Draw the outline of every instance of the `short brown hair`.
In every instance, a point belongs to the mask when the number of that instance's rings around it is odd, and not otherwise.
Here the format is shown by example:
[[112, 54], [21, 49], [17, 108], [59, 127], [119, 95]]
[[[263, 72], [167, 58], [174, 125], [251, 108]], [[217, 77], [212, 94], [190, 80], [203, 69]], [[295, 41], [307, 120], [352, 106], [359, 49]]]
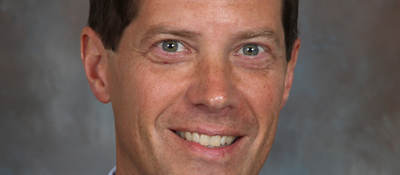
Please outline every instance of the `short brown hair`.
[[[138, 12], [139, 8], [139, 0], [90, 0], [90, 8], [88, 24], [92, 29], [98, 33], [106, 49], [117, 50], [121, 37], [125, 29], [132, 21], [136, 16]], [[286, 52], [287, 60], [289, 61], [291, 57], [291, 52], [293, 45], [295, 41], [298, 37], [298, 0], [283, 0], [282, 19], [282, 23], [284, 28], [285, 40]]]

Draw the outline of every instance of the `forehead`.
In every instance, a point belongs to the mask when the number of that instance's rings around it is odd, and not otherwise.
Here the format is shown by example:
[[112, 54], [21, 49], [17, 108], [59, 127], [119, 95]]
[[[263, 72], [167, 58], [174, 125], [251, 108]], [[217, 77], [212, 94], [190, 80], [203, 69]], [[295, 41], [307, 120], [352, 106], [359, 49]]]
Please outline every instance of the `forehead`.
[[158, 25], [160, 24], [177, 26], [187, 28], [185, 29], [199, 30], [203, 32], [210, 30], [214, 31], [222, 28], [230, 30], [252, 28], [260, 28], [267, 27], [278, 32], [282, 29], [281, 19], [282, 11], [282, 0], [143, 0], [141, 3], [139, 12], [135, 21], [139, 22], [142, 25]]

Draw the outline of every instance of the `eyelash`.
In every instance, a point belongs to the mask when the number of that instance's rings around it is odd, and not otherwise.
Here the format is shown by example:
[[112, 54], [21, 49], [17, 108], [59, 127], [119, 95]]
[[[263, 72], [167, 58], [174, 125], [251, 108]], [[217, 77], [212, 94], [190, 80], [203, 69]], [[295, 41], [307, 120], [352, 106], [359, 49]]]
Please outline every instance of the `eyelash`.
[[[181, 49], [180, 51], [176, 51], [176, 53], [182, 52], [186, 50], [188, 50], [184, 43], [181, 41], [177, 40], [173, 40], [167, 39], [169, 40], [163, 40], [157, 43], [156, 46], [161, 49], [163, 49], [163, 43], [169, 41], [174, 41], [178, 43], [178, 50], [179, 50], [179, 47], [182, 47], [182, 51]], [[171, 54], [173, 53], [168, 53]]]
[[[164, 39], [157, 42], [153, 45], [157, 49], [155, 53], [158, 55], [159, 59], [166, 58], [167, 60], [169, 56], [170, 59], [178, 59], [177, 61], [182, 59], [188, 55], [190, 55], [193, 50], [190, 46], [189, 48], [186, 43], [180, 40], [172, 39]], [[261, 44], [250, 42], [251, 43], [246, 43], [242, 44], [234, 50], [234, 52], [233, 56], [237, 56], [241, 57], [245, 60], [263, 60], [265, 59], [261, 59], [266, 57], [266, 53], [268, 54], [270, 49], [262, 44]], [[177, 52], [168, 52], [164, 50], [163, 49], [163, 43], [168, 41], [175, 41], [177, 42], [179, 47]], [[249, 55], [245, 55], [243, 52], [243, 48], [249, 45], [253, 45], [257, 46], [259, 50], [258, 54], [253, 56]]]
[[[236, 50], [234, 56], [237, 56], [242, 55], [246, 57], [256, 57], [260, 54], [265, 53], [269, 50], [268, 48], [260, 44], [254, 43], [246, 43], [241, 45], [236, 49], [234, 50]], [[244, 55], [243, 50], [244, 47], [248, 45], [254, 45], [258, 47], [259, 49], [259, 54], [255, 56], [252, 56]]]
[[[151, 60], [155, 62], [155, 63], [170, 64], [181, 62], [189, 59], [188, 55], [189, 56], [191, 55], [192, 51], [191, 47], [188, 47], [186, 43], [180, 40], [174, 39], [164, 39], [153, 43], [148, 53], [151, 55]], [[163, 47], [163, 43], [167, 42], [168, 41], [176, 41], [179, 48], [176, 52], [169, 52], [164, 50]]]

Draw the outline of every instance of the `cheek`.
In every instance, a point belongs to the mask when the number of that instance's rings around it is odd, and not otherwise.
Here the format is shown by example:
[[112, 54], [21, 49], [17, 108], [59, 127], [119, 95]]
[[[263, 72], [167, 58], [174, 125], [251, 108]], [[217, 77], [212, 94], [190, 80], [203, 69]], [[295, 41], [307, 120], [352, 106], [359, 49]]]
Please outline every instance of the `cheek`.
[[243, 93], [249, 106], [259, 125], [260, 129], [264, 129], [270, 125], [273, 120], [277, 118], [280, 109], [280, 105], [282, 101], [283, 95], [284, 79], [282, 73], [274, 73], [273, 71], [263, 74], [245, 74], [241, 79], [239, 87], [238, 85], [239, 90]]
[[132, 115], [126, 120], [138, 120], [132, 123], [138, 123], [143, 128], [144, 125], [146, 129], [154, 129], [154, 127], [159, 127], [160, 122], [157, 121], [168, 108], [178, 101], [178, 98], [181, 97], [187, 84], [184, 78], [191, 73], [186, 71], [187, 69], [180, 69], [164, 68], [164, 66], [156, 66], [145, 62], [143, 63], [137, 63], [137, 66], [133, 65], [126, 69], [127, 71], [123, 73], [119, 88], [117, 93], [121, 100], [119, 105], [126, 106], [126, 115]]
[[[123, 152], [128, 154], [132, 157], [146, 153], [143, 159], [151, 159], [155, 158], [162, 147], [161, 143], [165, 143], [164, 137], [159, 137], [166, 131], [165, 126], [160, 120], [163, 114], [170, 106], [176, 102], [182, 91], [184, 84], [176, 80], [180, 79], [178, 75], [174, 73], [169, 73], [145, 64], [121, 64], [120, 70], [115, 76], [114, 85], [111, 98], [115, 116], [116, 132], [118, 145]], [[151, 162], [154, 160], [144, 160], [141, 162]], [[140, 164], [140, 162], [135, 163]]]

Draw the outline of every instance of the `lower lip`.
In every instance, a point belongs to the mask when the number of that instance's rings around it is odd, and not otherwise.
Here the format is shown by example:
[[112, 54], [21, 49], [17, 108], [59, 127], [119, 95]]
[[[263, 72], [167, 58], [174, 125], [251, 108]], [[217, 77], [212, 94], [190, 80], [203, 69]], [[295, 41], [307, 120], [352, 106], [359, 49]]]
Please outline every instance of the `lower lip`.
[[220, 147], [211, 148], [203, 146], [201, 144], [194, 142], [185, 140], [185, 139], [177, 135], [172, 131], [171, 131], [174, 136], [176, 141], [185, 148], [191, 151], [195, 154], [201, 157], [204, 157], [208, 159], [214, 159], [212, 160], [222, 159], [225, 157], [232, 155], [239, 150], [242, 140], [243, 137], [238, 138], [235, 142], [230, 145], [226, 146]]

